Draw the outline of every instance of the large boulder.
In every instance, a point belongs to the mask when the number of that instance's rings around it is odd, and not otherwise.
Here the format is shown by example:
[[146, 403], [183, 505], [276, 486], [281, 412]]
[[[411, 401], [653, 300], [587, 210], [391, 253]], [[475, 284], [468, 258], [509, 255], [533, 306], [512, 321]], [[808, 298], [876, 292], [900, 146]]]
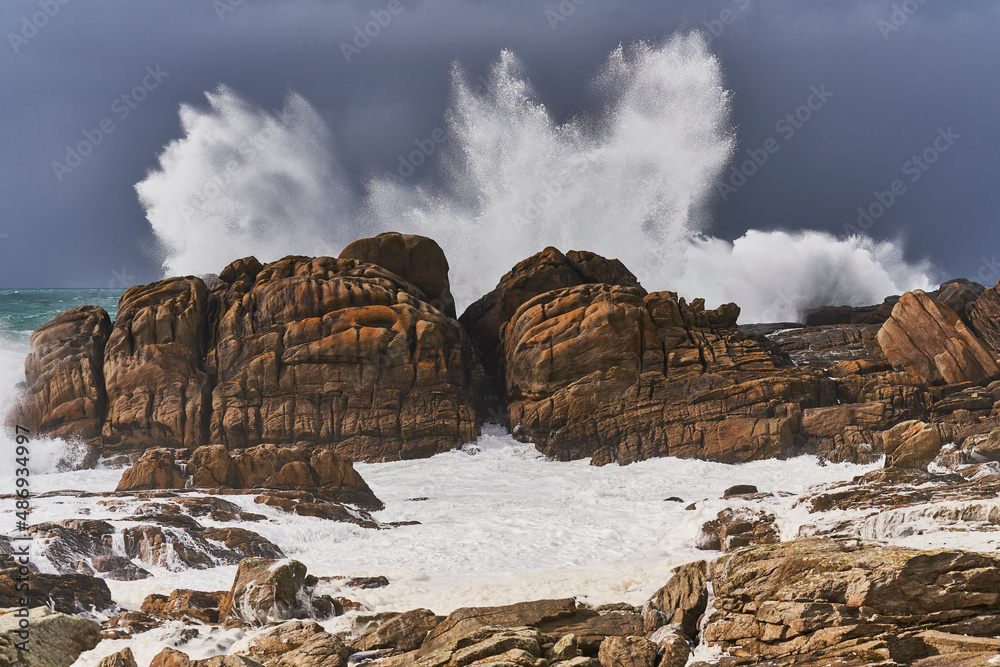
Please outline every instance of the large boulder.
[[445, 619], [426, 609], [416, 609], [396, 615], [351, 642], [351, 647], [358, 651], [369, 651], [390, 649], [400, 652], [414, 651], [420, 647], [428, 633]]
[[307, 577], [307, 568], [301, 562], [289, 559], [277, 560], [258, 558], [246, 558], [240, 562], [232, 588], [219, 607], [220, 619], [226, 627], [259, 627], [272, 623], [294, 619], [308, 619], [313, 617], [312, 591], [316, 583], [315, 578]]
[[[25, 617], [20, 609], [0, 609], [0, 665], [29, 665], [33, 667], [70, 667], [83, 652], [93, 649], [101, 640], [100, 625], [93, 620], [51, 611], [46, 607], [36, 607], [29, 610]], [[25, 620], [28, 626], [26, 630], [22, 625]]]
[[458, 323], [424, 301], [424, 294], [402, 278], [380, 267], [350, 259], [288, 257], [261, 268], [250, 281], [248, 272], [222, 272], [239, 275], [220, 292], [221, 311], [206, 365], [218, 380], [213, 392], [210, 441], [236, 450], [265, 443], [314, 446], [331, 445], [339, 455], [351, 461], [395, 460], [430, 456], [474, 439], [478, 430], [477, 409], [481, 393], [482, 372], [469, 339]]
[[201, 279], [194, 277], [176, 278], [130, 288], [120, 298], [118, 315], [105, 350], [104, 373], [108, 396], [107, 418], [103, 427], [105, 452], [143, 450], [151, 447], [174, 446], [193, 447], [206, 444], [211, 382], [204, 369], [204, 359], [210, 301], [208, 290]]
[[352, 259], [379, 266], [399, 276], [423, 292], [427, 302], [451, 318], [456, 318], [455, 303], [451, 293], [448, 275], [449, 267], [445, 254], [435, 241], [426, 237], [387, 231], [371, 238], [360, 239], [349, 244], [341, 251], [339, 258]]
[[926, 470], [927, 466], [939, 455], [942, 445], [942, 441], [939, 431], [931, 425], [920, 421], [912, 420], [902, 422], [894, 426], [882, 435], [883, 447], [886, 457], [886, 467], [913, 468]]
[[972, 328], [995, 355], [1000, 354], [1000, 281], [997, 285], [985, 290], [975, 301], [967, 305], [965, 314]]
[[657, 645], [642, 637], [609, 637], [601, 643], [599, 655], [600, 667], [657, 667]]
[[746, 664], [763, 660], [775, 665], [822, 664], [819, 660], [865, 656], [868, 662], [885, 661], [906, 664], [931, 655], [1000, 649], [1000, 640], [992, 639], [1000, 630], [1000, 556], [958, 551], [922, 551], [846, 539], [834, 540], [813, 539], [740, 549], [705, 566], [714, 597], [701, 624], [703, 643], [729, 652], [728, 664]]
[[346, 667], [350, 651], [338, 638], [328, 633], [318, 624], [312, 621], [291, 621], [273, 627], [240, 641], [230, 649], [230, 654], [247, 657], [268, 667]]
[[627, 463], [657, 456], [709, 459], [732, 463], [782, 456], [793, 451], [803, 409], [836, 403], [835, 385], [818, 370], [791, 367], [758, 341], [745, 336], [735, 327], [739, 309], [732, 303], [707, 311], [701, 299], [689, 304], [672, 292], [646, 293], [639, 288], [589, 284], [546, 292], [524, 303], [501, 330], [510, 424], [516, 437], [533, 442], [540, 451], [563, 460], [591, 457], [593, 463]]
[[0, 608], [22, 606], [24, 595], [20, 589], [27, 578], [30, 582], [30, 588], [28, 596], [29, 606], [45, 605], [60, 613], [71, 614], [102, 612], [114, 607], [110, 590], [105, 580], [86, 574], [52, 574], [38, 572], [28, 566], [21, 565], [10, 556], [4, 554], [0, 559]]
[[62, 313], [37, 329], [31, 336], [29, 354], [25, 361], [26, 393], [12, 415], [13, 421], [28, 428], [35, 435], [84, 441], [93, 446], [99, 446], [107, 402], [102, 369], [105, 347], [111, 332], [111, 321], [104, 309], [94, 306], [81, 306]]
[[967, 317], [969, 306], [975, 302], [985, 292], [984, 285], [961, 278], [945, 281], [936, 292], [931, 295], [936, 302], [946, 305], [962, 319], [968, 321]]
[[903, 370], [929, 384], [970, 382], [981, 383], [996, 378], [1000, 372], [993, 354], [983, 343], [948, 306], [934, 301], [920, 289], [903, 295], [878, 333], [878, 340], [889, 362], [898, 369]]
[[525, 302], [548, 291], [589, 283], [600, 283], [641, 288], [635, 276], [617, 259], [607, 259], [591, 252], [573, 251], [564, 254], [554, 247], [547, 247], [542, 251], [520, 262], [502, 277], [496, 288], [470, 305], [460, 317], [460, 321], [477, 344], [483, 365], [489, 377], [494, 395], [503, 393], [502, 357], [500, 335], [501, 329]]

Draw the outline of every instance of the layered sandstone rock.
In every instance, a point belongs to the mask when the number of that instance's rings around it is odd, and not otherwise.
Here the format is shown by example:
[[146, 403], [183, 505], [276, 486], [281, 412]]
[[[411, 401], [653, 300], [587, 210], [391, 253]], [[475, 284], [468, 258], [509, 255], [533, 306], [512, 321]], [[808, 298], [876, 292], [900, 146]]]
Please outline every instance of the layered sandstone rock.
[[973, 303], [967, 305], [966, 316], [972, 328], [990, 349], [994, 355], [1000, 355], [1000, 283], [984, 291]]
[[221, 312], [214, 335], [215, 345], [208, 357], [208, 368], [217, 376], [210, 427], [210, 441], [234, 450], [262, 444], [330, 445], [347, 460], [393, 460], [431, 456], [473, 439], [478, 430], [477, 409], [481, 392], [481, 372], [469, 339], [458, 323], [422, 300], [424, 293], [385, 269], [349, 259], [289, 257], [261, 268], [250, 283], [246, 270], [223, 273], [240, 275], [221, 295]]
[[804, 409], [835, 403], [835, 386], [816, 369], [788, 367], [765, 346], [739, 332], [735, 325], [739, 310], [733, 303], [708, 311], [700, 299], [689, 305], [672, 292], [647, 294], [639, 288], [590, 284], [546, 292], [524, 303], [501, 330], [511, 425], [516, 436], [532, 441], [543, 452], [563, 460], [591, 456], [594, 463], [626, 463], [657, 456], [700, 458], [733, 463], [785, 455], [792, 451]]
[[252, 659], [268, 667], [347, 667], [350, 651], [338, 638], [328, 633], [319, 625], [312, 621], [292, 621], [275, 626], [240, 643], [231, 650], [233, 654]]
[[935, 302], [924, 292], [917, 290], [904, 294], [879, 332], [878, 340], [889, 362], [895, 367], [905, 371], [929, 384], [969, 382], [980, 383], [996, 378], [1000, 373], [995, 358], [982, 342], [948, 306]]
[[803, 540], [775, 545], [743, 548], [705, 566], [715, 598], [706, 612], [701, 640], [729, 652], [728, 664], [749, 664], [763, 659], [779, 666], [862, 656], [869, 662], [882, 661], [888, 664], [906, 664], [931, 655], [1000, 649], [1000, 640], [992, 639], [1000, 630], [1000, 557], [959, 551], [927, 552], [850, 540]]
[[208, 290], [200, 278], [188, 277], [171, 279], [128, 289], [121, 297], [118, 314], [105, 350], [104, 373], [109, 400], [106, 420], [103, 427], [105, 452], [143, 450], [150, 447], [177, 446], [198, 446], [206, 443], [211, 382], [204, 369], [205, 344], [210, 303]]
[[28, 428], [31, 433], [73, 440], [82, 440], [92, 445], [100, 445], [102, 428], [107, 402], [102, 369], [105, 349], [112, 328], [109, 316], [101, 307], [81, 306], [62, 313], [43, 325], [32, 334], [29, 354], [25, 361], [26, 392], [11, 421]]
[[397, 275], [419, 289], [426, 297], [426, 301], [449, 317], [457, 318], [454, 299], [451, 294], [448, 274], [449, 266], [443, 251], [435, 241], [426, 237], [387, 231], [374, 237], [357, 240], [345, 247], [338, 256], [342, 259], [352, 259], [379, 266]]

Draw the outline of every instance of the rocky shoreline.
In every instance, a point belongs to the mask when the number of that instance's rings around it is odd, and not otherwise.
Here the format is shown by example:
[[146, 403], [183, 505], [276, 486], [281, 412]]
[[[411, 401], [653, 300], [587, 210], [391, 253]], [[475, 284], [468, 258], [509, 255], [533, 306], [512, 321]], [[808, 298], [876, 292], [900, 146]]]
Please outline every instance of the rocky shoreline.
[[[669, 667], [691, 664], [860, 665], [997, 665], [1000, 654], [1000, 558], [984, 553], [895, 546], [875, 541], [886, 534], [919, 537], [925, 521], [964, 533], [995, 533], [1000, 520], [1000, 289], [954, 279], [933, 293], [909, 292], [864, 309], [832, 306], [807, 314], [804, 324], [738, 326], [739, 307], [729, 303], [712, 310], [670, 292], [648, 293], [621, 262], [591, 253], [546, 249], [516, 266], [457, 319], [444, 253], [428, 238], [386, 233], [352, 243], [338, 258], [289, 257], [264, 265], [252, 257], [234, 261], [217, 276], [174, 278], [126, 290], [114, 322], [102, 308], [80, 307], [57, 316], [32, 335], [23, 399], [5, 420], [36, 435], [85, 442], [88, 464], [122, 469], [118, 489], [95, 500], [122, 520], [76, 519], [32, 524], [26, 531], [53, 572], [32, 572], [31, 604], [22, 605], [13, 542], [0, 539], [0, 607], [30, 606], [44, 664], [68, 666], [103, 639], [127, 639], [172, 622], [244, 629], [247, 635], [218, 657], [194, 660], [175, 648], [165, 648], [149, 667], [192, 666], [338, 667], [367, 663], [436, 667], [474, 665]], [[735, 463], [811, 454], [827, 462], [871, 463], [885, 458], [885, 468], [795, 498], [794, 511], [818, 517], [788, 536], [754, 487], [730, 490], [734, 504], [704, 524], [696, 546], [720, 556], [682, 566], [644, 606], [614, 605], [592, 609], [571, 598], [456, 610], [444, 618], [422, 608], [356, 621], [346, 635], [331, 634], [316, 622], [358, 611], [351, 598], [317, 594], [318, 579], [252, 527], [267, 518], [247, 505], [380, 531], [400, 526], [373, 518], [384, 506], [351, 463], [426, 458], [469, 443], [492, 421], [554, 460], [624, 465], [661, 456]], [[212, 568], [239, 564], [225, 590], [150, 594], [138, 610], [121, 608], [106, 582], [149, 578], [149, 568]], [[0, 663], [17, 664], [14, 611], [0, 616]], [[101, 661], [101, 667], [136, 666], [127, 648]], [[53, 497], [99, 497], [87, 491], [55, 491]]]

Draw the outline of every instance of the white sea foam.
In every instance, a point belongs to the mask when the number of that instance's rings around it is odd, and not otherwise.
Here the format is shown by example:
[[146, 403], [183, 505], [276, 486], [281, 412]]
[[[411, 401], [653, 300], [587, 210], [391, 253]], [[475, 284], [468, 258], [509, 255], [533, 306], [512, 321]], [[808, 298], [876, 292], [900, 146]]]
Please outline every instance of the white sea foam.
[[334, 254], [355, 237], [391, 230], [429, 235], [444, 247], [452, 269], [451, 284], [460, 309], [488, 291], [512, 265], [551, 244], [565, 250], [589, 250], [621, 259], [648, 289], [673, 289], [688, 297], [706, 296], [710, 306], [733, 300], [743, 307], [741, 322], [797, 319], [804, 310], [819, 305], [864, 305], [880, 302], [885, 296], [931, 285], [929, 266], [905, 262], [899, 244], [856, 239], [839, 240], [818, 233], [750, 232], [733, 243], [698, 235], [708, 229], [706, 207], [737, 143], [721, 64], [700, 33], [678, 34], [659, 45], [644, 43], [614, 50], [594, 78], [591, 106], [567, 122], [558, 124], [530, 83], [516, 54], [503, 50], [480, 86], [455, 65], [447, 123], [448, 141], [440, 148], [441, 183], [433, 186], [410, 179], [375, 176], [360, 184], [368, 198], [355, 203], [326, 125], [305, 99], [293, 93], [278, 113], [260, 111], [225, 87], [208, 94], [208, 108], [181, 107], [182, 137], [165, 147], [158, 168], [136, 187], [150, 223], [164, 250], [164, 268], [167, 274], [216, 272], [233, 259], [250, 253], [267, 262], [287, 253]]

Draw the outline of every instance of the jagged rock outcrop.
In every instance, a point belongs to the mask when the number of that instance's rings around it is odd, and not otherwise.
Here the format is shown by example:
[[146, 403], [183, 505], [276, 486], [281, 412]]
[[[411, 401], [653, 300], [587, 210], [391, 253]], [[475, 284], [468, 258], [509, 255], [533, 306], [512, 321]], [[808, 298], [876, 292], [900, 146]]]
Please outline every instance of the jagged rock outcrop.
[[946, 280], [935, 292], [930, 294], [934, 301], [946, 305], [961, 318], [968, 323], [968, 308], [973, 303], [984, 293], [985, 289], [983, 285], [963, 278]]
[[198, 446], [206, 442], [211, 390], [211, 381], [204, 369], [205, 345], [210, 305], [209, 293], [203, 281], [197, 277], [176, 278], [130, 288], [120, 298], [118, 314], [104, 354], [104, 374], [108, 397], [107, 417], [103, 427], [104, 452], [143, 450], [152, 447], [175, 446]]
[[171, 619], [209, 624], [216, 624], [220, 623], [219, 614], [219, 608], [228, 591], [205, 592], [186, 589], [176, 589], [167, 596], [159, 594], [150, 594], [143, 601], [140, 611], [150, 616], [162, 619]]
[[26, 581], [31, 584], [28, 596], [29, 606], [47, 606], [58, 612], [69, 614], [103, 612], [113, 607], [111, 592], [104, 580], [87, 574], [51, 574], [38, 572], [34, 567], [21, 565], [12, 556], [0, 554], [0, 608], [19, 607], [24, 594], [21, 589]]
[[478, 429], [477, 409], [481, 393], [481, 371], [470, 341], [459, 324], [422, 300], [423, 293], [396, 275], [379, 267], [349, 259], [288, 257], [263, 267], [250, 282], [247, 272], [227, 271], [240, 277], [220, 291], [221, 308], [207, 365], [216, 378], [209, 440], [235, 450], [261, 444], [330, 445], [347, 460], [393, 460], [431, 456], [473, 439]]
[[38, 328], [31, 336], [29, 354], [25, 361], [26, 391], [21, 403], [13, 412], [11, 421], [28, 428], [31, 433], [72, 440], [82, 440], [90, 445], [99, 446], [107, 402], [102, 369], [105, 349], [112, 326], [107, 312], [97, 306], [81, 306], [64, 312]]
[[126, 647], [117, 653], [107, 656], [98, 663], [98, 667], [138, 667], [133, 654], [130, 648]]
[[985, 290], [975, 301], [967, 305], [965, 316], [973, 329], [981, 339], [990, 349], [994, 355], [1000, 355], [1000, 281], [997, 285]]
[[920, 551], [853, 540], [813, 540], [743, 548], [704, 566], [715, 597], [705, 613], [701, 641], [729, 652], [728, 664], [749, 664], [764, 659], [775, 665], [811, 664], [815, 661], [864, 657], [865, 661], [906, 665], [926, 656], [1000, 649], [1000, 640], [992, 639], [1000, 630], [1000, 557], [961, 551]]
[[214, 445], [197, 448], [193, 451], [158, 448], [146, 451], [136, 463], [125, 471], [117, 488], [119, 492], [154, 489], [212, 489], [241, 490], [248, 493], [259, 490], [304, 490], [331, 501], [352, 504], [368, 510], [382, 510], [383, 505], [350, 463], [336, 455], [332, 447], [313, 447], [262, 445], [242, 450], [227, 451], [224, 446]]
[[448, 274], [449, 266], [443, 251], [434, 240], [423, 236], [386, 232], [371, 238], [360, 239], [349, 244], [339, 254], [340, 259], [352, 259], [379, 266], [397, 275], [419, 289], [426, 297], [427, 302], [451, 318], [457, 318], [454, 299], [451, 294]]
[[289, 559], [279, 560], [256, 558], [247, 558], [241, 561], [231, 589], [219, 606], [219, 616], [225, 627], [258, 627], [277, 622], [294, 619], [311, 619], [316, 615], [312, 604], [312, 593], [317, 582], [315, 577], [307, 576], [307, 568], [301, 562]]
[[739, 309], [731, 303], [708, 311], [700, 299], [689, 305], [672, 292], [648, 294], [637, 288], [590, 284], [546, 292], [524, 303], [501, 330], [511, 425], [516, 436], [534, 442], [540, 451], [564, 460], [591, 456], [593, 463], [626, 463], [657, 456], [700, 458], [732, 463], [785, 455], [792, 451], [804, 408], [834, 404], [836, 386], [818, 370], [790, 367], [758, 341], [744, 335], [735, 327]]
[[[33, 667], [70, 667], [83, 652], [93, 649], [101, 641], [100, 625], [92, 620], [56, 612], [44, 607], [36, 607], [29, 610], [27, 617], [20, 616], [17, 609], [0, 609], [0, 665], [29, 665]], [[26, 633], [21, 622], [26, 621], [28, 625]], [[23, 643], [28, 650], [20, 650]]]
[[312, 621], [291, 621], [273, 627], [239, 643], [230, 650], [231, 654], [245, 657], [256, 661], [267, 667], [346, 667], [350, 651], [338, 638], [328, 633], [318, 624]]
[[502, 367], [501, 329], [525, 302], [545, 292], [583, 284], [600, 283], [641, 288], [635, 276], [617, 259], [607, 259], [591, 252], [573, 251], [564, 254], [554, 247], [547, 247], [542, 251], [520, 262], [502, 277], [496, 288], [469, 306], [459, 319], [478, 347], [483, 365], [487, 373], [495, 401], [501, 402], [504, 383]]
[[948, 306], [935, 302], [920, 289], [904, 294], [879, 332], [878, 340], [888, 360], [894, 367], [903, 370], [929, 384], [970, 382], [983, 383], [996, 378], [1000, 372], [993, 355], [982, 342]]
[[369, 651], [391, 649], [400, 653], [404, 653], [418, 649], [430, 631], [445, 619], [426, 609], [415, 609], [392, 617], [351, 642], [351, 647], [358, 651]]
[[886, 457], [886, 466], [891, 467], [925, 469], [938, 455], [942, 446], [942, 442], [939, 431], [931, 425], [924, 422], [914, 420], [898, 423], [883, 434], [883, 447]]

